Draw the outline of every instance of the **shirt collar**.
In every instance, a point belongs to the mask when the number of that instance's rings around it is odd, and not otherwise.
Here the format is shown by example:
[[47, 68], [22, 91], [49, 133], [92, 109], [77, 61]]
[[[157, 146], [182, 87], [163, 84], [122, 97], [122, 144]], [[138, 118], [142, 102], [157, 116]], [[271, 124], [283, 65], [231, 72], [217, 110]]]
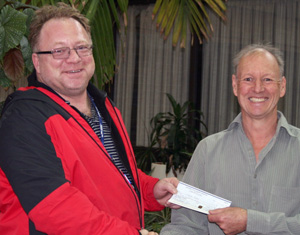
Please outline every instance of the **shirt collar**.
[[[287, 121], [285, 117], [282, 112], [278, 111], [277, 112], [278, 122], [276, 130], [276, 134], [275, 135], [277, 136], [280, 130], [286, 130], [287, 133], [291, 136], [296, 137], [297, 135], [297, 133], [293, 130], [295, 129], [290, 127], [292, 127]], [[238, 127], [243, 128], [242, 125], [242, 116], [240, 112], [236, 117], [230, 124], [228, 128], [228, 130], [231, 130]]]

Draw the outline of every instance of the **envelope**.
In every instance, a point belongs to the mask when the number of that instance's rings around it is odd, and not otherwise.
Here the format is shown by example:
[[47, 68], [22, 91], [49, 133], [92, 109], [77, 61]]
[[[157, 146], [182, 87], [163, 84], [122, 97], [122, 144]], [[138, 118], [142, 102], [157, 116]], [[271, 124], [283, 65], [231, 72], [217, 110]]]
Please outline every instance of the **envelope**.
[[209, 210], [212, 210], [220, 208], [225, 208], [230, 206], [232, 202], [228, 200], [200, 189], [192, 186], [183, 182], [179, 182], [178, 186], [177, 187], [178, 192], [172, 196], [169, 200], [169, 202], [173, 203], [192, 210], [207, 214], [209, 213]]

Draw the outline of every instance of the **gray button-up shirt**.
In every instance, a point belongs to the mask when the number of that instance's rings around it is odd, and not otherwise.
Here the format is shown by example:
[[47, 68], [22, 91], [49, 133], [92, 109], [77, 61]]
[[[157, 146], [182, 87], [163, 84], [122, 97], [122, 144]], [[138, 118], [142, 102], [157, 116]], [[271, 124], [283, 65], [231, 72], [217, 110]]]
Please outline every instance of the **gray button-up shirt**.
[[[278, 111], [278, 123], [276, 133], [269, 143], [259, 154], [259, 161], [256, 162], [255, 154], [252, 146], [245, 134], [242, 126], [241, 113], [236, 117], [234, 121], [230, 124], [228, 129], [208, 137], [201, 141], [197, 147], [190, 162], [184, 177], [183, 181], [196, 187], [207, 191], [232, 201], [232, 207], [239, 207], [247, 209], [248, 219], [246, 232], [240, 234], [300, 234], [300, 129], [288, 124], [286, 119], [282, 113]], [[220, 228], [214, 223], [209, 223], [206, 215], [189, 209], [181, 208], [182, 209], [172, 211], [172, 219], [171, 224], [165, 226], [160, 234], [163, 235], [182, 235], [203, 234], [218, 235], [224, 234]]]

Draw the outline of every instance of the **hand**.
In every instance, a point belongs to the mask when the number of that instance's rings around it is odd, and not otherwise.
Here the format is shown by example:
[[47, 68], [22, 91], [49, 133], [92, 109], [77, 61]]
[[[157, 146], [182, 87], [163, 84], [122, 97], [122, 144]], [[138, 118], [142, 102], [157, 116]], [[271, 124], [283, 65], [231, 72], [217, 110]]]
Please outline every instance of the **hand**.
[[209, 213], [208, 218], [209, 222], [216, 223], [223, 231], [226, 235], [234, 235], [242, 232], [246, 230], [247, 224], [247, 212], [245, 209], [234, 207], [230, 207], [228, 208], [218, 209], [209, 211]]
[[173, 177], [171, 178], [165, 178], [158, 181], [155, 185], [153, 190], [154, 194], [155, 197], [158, 202], [159, 203], [164, 206], [169, 207], [173, 209], [177, 209], [181, 207], [179, 206], [168, 202], [168, 201], [171, 197], [173, 194], [177, 193], [177, 189], [176, 189], [179, 182], [177, 178]]
[[143, 229], [139, 231], [142, 235], [158, 235], [158, 233], [154, 232], [149, 232], [148, 230], [144, 229]]

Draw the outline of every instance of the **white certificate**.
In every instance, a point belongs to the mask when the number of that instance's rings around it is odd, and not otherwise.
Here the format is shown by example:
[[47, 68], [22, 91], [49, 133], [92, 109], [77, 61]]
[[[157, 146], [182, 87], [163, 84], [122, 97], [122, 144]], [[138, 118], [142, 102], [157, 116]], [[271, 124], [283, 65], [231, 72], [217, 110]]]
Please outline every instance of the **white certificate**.
[[231, 201], [225, 199], [205, 191], [182, 182], [179, 182], [178, 187], [177, 186], [178, 193], [174, 194], [169, 200], [169, 202], [179, 205], [183, 207], [203, 213], [208, 214], [208, 211], [220, 208], [225, 208], [230, 206], [231, 205]]

